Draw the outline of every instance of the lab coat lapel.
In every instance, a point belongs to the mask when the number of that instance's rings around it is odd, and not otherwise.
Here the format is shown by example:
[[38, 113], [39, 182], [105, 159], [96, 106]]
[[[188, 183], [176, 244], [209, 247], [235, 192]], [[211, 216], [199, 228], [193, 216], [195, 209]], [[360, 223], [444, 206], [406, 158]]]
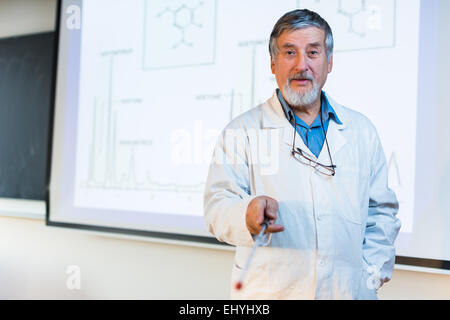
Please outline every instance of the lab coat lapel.
[[[345, 127], [345, 125], [341, 125], [332, 120], [329, 121], [328, 129], [326, 135], [327, 140], [330, 151], [331, 157], [334, 159], [335, 154], [344, 147], [346, 143], [346, 139], [342, 131]], [[327, 148], [326, 142], [325, 140], [318, 159], [319, 163], [330, 165], [330, 160]]]
[[263, 129], [282, 128], [286, 127], [291, 126], [284, 113], [281, 105], [275, 92], [271, 98], [262, 105], [262, 125]]
[[[339, 104], [335, 102], [333, 98], [329, 96], [326, 92], [325, 94], [329, 103], [335, 111], [340, 120], [341, 124], [338, 123], [332, 119], [330, 119], [329, 124], [326, 135], [327, 140], [330, 150], [331, 157], [334, 159], [335, 154], [343, 148], [346, 143], [346, 139], [344, 134], [344, 130], [347, 126], [349, 121], [345, 108]], [[329, 164], [330, 161], [325, 140], [324, 144], [320, 153], [318, 161], [324, 164]]]
[[305, 144], [303, 140], [296, 130], [294, 132], [294, 127], [288, 122], [289, 126], [284, 127], [283, 130], [283, 138], [284, 142], [290, 146], [292, 148], [294, 140], [294, 133], [295, 135], [295, 147], [307, 152], [307, 153], [311, 155], [313, 154]]
[[312, 154], [306, 146], [303, 141], [300, 135], [296, 132], [291, 124], [287, 119], [282, 108], [281, 104], [278, 99], [276, 92], [275, 92], [271, 99], [268, 100], [263, 106], [263, 129], [273, 129], [277, 128], [282, 130], [283, 141], [287, 144], [292, 148], [294, 136], [294, 131], [296, 133], [295, 141], [296, 147], [298, 147], [305, 151]]

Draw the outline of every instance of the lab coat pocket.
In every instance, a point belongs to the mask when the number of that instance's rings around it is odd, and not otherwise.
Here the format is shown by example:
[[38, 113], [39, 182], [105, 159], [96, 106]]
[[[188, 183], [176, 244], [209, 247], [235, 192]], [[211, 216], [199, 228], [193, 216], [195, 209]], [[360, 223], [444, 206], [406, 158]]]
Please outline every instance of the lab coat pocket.
[[242, 247], [237, 247], [236, 253], [232, 269], [231, 282], [231, 299], [266, 299], [270, 298], [269, 294], [268, 279], [268, 268], [267, 253], [264, 252], [266, 248], [258, 248], [254, 255], [243, 281], [243, 286], [241, 290], [236, 290], [235, 284], [239, 281], [246, 264], [252, 248]]
[[314, 286], [314, 269], [311, 263], [313, 260], [313, 252], [295, 249], [274, 248], [271, 253], [271, 258], [269, 272], [270, 277], [269, 278], [270, 287], [272, 291], [273, 299], [309, 299], [313, 298]]
[[364, 187], [361, 185], [362, 181], [360, 178], [360, 170], [355, 166], [342, 166], [337, 170], [336, 179], [333, 185], [334, 191], [337, 196], [335, 200], [339, 203], [339, 214], [348, 221], [358, 225], [362, 224], [362, 216], [361, 208], [363, 196], [361, 192]]

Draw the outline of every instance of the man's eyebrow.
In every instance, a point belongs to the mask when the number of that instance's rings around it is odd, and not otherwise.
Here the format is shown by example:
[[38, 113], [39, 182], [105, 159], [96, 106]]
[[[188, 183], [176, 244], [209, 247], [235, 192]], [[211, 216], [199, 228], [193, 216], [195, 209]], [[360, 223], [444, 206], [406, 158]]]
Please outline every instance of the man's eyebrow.
[[308, 44], [308, 46], [313, 47], [321, 47], [324, 45], [320, 42], [316, 42]]
[[[323, 43], [319, 42], [312, 42], [314, 43], [310, 43], [309, 42], [308, 47], [323, 47]], [[282, 48], [296, 48], [296, 45], [295, 45], [291, 43], [284, 43], [282, 46]]]
[[289, 43], [286, 43], [282, 45], [282, 48], [292, 48], [297, 47], [293, 44]]

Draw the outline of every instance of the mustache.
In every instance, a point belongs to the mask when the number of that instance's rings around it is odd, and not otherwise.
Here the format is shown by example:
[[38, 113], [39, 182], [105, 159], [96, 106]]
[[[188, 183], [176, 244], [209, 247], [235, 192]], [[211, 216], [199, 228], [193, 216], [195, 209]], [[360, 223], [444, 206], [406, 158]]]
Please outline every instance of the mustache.
[[300, 73], [295, 74], [288, 78], [288, 81], [291, 82], [293, 80], [309, 80], [314, 81], [314, 77], [313, 76], [308, 74], [304, 72]]

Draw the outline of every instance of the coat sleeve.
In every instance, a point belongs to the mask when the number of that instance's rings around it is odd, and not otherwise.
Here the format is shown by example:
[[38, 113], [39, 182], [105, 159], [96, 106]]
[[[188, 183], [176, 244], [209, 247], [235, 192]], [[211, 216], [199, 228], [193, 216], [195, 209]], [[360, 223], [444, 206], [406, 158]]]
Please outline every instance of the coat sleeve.
[[401, 226], [401, 222], [396, 216], [398, 212], [399, 206], [395, 193], [388, 186], [388, 167], [378, 134], [375, 131], [374, 152], [372, 157], [369, 192], [369, 206], [364, 239], [363, 244], [363, 281], [362, 285], [366, 291], [370, 291], [375, 292], [384, 283], [391, 279], [395, 261], [395, 251], [394, 242], [397, 236]]
[[204, 218], [208, 229], [219, 241], [238, 246], [252, 246], [254, 242], [252, 237], [246, 226], [245, 218], [248, 205], [256, 196], [250, 196], [249, 152], [248, 139], [243, 129], [224, 129], [216, 144], [205, 187], [204, 200]]

